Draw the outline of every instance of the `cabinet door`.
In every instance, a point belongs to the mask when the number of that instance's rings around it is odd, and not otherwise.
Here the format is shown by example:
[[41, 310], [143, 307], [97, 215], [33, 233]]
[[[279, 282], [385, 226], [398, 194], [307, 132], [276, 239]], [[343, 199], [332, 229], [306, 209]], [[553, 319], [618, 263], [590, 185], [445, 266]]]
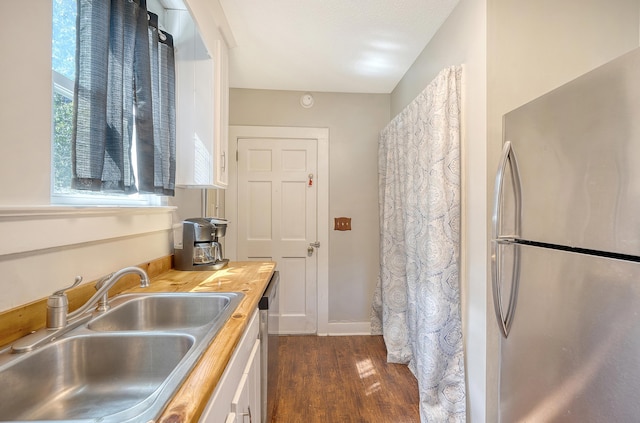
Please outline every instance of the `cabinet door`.
[[261, 371], [260, 348], [260, 340], [256, 340], [250, 360], [248, 363], [246, 375], [247, 375], [248, 393], [249, 406], [251, 410], [252, 418], [252, 423], [261, 423], [262, 419], [261, 388]]
[[176, 186], [192, 188], [225, 188], [228, 184], [228, 97], [229, 93], [228, 80], [228, 48], [221, 34], [214, 28], [206, 28], [204, 35], [187, 10], [166, 10], [167, 29], [175, 35], [176, 89]]
[[239, 385], [231, 405], [231, 411], [235, 413], [239, 422], [246, 423], [261, 423], [260, 375], [260, 358], [259, 354], [260, 348], [260, 341], [256, 340]]
[[252, 416], [252, 412], [250, 404], [249, 395], [249, 389], [247, 381], [247, 374], [243, 374], [239, 385], [233, 399], [231, 404], [231, 408], [232, 412], [236, 414], [237, 420], [241, 422], [244, 420], [248, 421], [250, 423], [253, 421]]
[[214, 123], [212, 118], [214, 111], [214, 78], [215, 66], [213, 58], [204, 42], [196, 25], [189, 12], [185, 10], [168, 10], [166, 16], [166, 27], [174, 34], [176, 74], [176, 186], [187, 187], [202, 187], [213, 186], [214, 160]]
[[[252, 370], [251, 363], [259, 359], [259, 343], [258, 337], [259, 329], [259, 318], [257, 309], [250, 318], [247, 328], [230, 360], [199, 421], [201, 423], [219, 423], [228, 416], [230, 411], [235, 415], [238, 422], [249, 422], [248, 416], [243, 416], [235, 412], [236, 409], [242, 409], [248, 412], [249, 404], [249, 399], [241, 401], [242, 393], [237, 393], [242, 391], [242, 385], [247, 383], [248, 377], [243, 376], [249, 372], [257, 372], [259, 377], [260, 369]], [[255, 413], [254, 409], [259, 410], [259, 402], [258, 406], [252, 405], [251, 412]], [[243, 402], [242, 408], [231, 404], [238, 402]], [[254, 416], [252, 422], [260, 423]], [[246, 394], [249, 395], [249, 387]]]
[[229, 126], [228, 122], [229, 96], [228, 57], [228, 48], [224, 40], [219, 39], [216, 41], [215, 96], [214, 118], [215, 124], [215, 157], [216, 161], [214, 171], [214, 185], [220, 188], [226, 188], [228, 184], [228, 164], [230, 159], [228, 156], [228, 136]]

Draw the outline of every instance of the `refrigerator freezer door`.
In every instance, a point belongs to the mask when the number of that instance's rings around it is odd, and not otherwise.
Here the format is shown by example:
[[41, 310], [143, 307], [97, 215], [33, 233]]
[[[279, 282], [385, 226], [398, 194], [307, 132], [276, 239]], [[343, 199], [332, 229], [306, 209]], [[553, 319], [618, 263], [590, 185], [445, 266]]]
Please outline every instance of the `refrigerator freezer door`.
[[[521, 275], [512, 329], [508, 338], [501, 338], [500, 411], [502, 423], [529, 422], [594, 422], [637, 422], [640, 415], [640, 309], [640, 264], [537, 247], [517, 245], [520, 250]], [[512, 249], [514, 245], [502, 245], [501, 248]]]
[[[518, 163], [522, 187], [522, 238], [533, 241], [640, 256], [640, 133], [640, 48], [629, 53], [568, 83], [504, 116], [504, 139], [511, 142]], [[505, 208], [509, 208], [509, 190], [505, 190]], [[506, 227], [501, 232], [507, 234], [513, 229]]]

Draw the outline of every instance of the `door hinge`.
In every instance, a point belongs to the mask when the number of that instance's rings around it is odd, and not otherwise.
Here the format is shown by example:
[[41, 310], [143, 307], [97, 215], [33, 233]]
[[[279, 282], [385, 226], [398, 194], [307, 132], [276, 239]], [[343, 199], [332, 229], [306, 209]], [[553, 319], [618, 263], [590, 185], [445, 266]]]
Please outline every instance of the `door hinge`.
[[238, 158], [239, 154], [238, 155], [238, 150], [236, 150], [236, 155], [235, 153], [236, 158], [236, 162], [238, 162]]

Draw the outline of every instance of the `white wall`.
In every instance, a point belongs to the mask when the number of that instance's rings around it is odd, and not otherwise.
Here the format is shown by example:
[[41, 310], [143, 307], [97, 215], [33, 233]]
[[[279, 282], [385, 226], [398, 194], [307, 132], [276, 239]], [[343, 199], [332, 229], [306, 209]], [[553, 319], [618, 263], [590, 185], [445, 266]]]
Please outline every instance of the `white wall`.
[[485, 182], [486, 166], [486, 0], [461, 0], [457, 6], [391, 94], [391, 109], [394, 116], [413, 100], [444, 67], [463, 64], [463, 87], [462, 194], [462, 222], [461, 281], [467, 377], [468, 422], [485, 422], [485, 393], [486, 299], [485, 294], [487, 263], [486, 208], [487, 188]]
[[[313, 93], [315, 100], [313, 108], [305, 109], [299, 103], [302, 92], [240, 89], [232, 89], [230, 93], [230, 125], [295, 126], [329, 128], [330, 172], [329, 215], [330, 219], [329, 272], [329, 323], [347, 322], [367, 325], [370, 319], [370, 307], [378, 273], [378, 203], [377, 148], [378, 132], [389, 122], [389, 95], [379, 94]], [[352, 230], [343, 232], [333, 231], [333, 217], [352, 217]]]
[[52, 11], [51, 0], [41, 0], [25, 14], [24, 3], [9, 1], [0, 2], [0, 35], [4, 41], [0, 44], [0, 54], [2, 58], [0, 69], [0, 90], [3, 100], [1, 105], [0, 122], [0, 179], [3, 184], [0, 196], [0, 206], [44, 204], [49, 203], [50, 183], [50, 165], [51, 149], [50, 142], [42, 143], [51, 138], [51, 45]]
[[76, 275], [82, 275], [87, 282], [125, 266], [138, 264], [164, 256], [171, 252], [171, 209], [139, 210], [108, 208], [91, 211], [87, 209], [49, 207], [51, 150], [51, 38], [52, 6], [51, 0], [40, 0], [31, 4], [26, 13], [22, 2], [0, 1], [0, 54], [2, 61], [0, 68], [0, 90], [3, 99], [0, 109], [0, 178], [2, 185], [0, 192], [0, 271], [0, 312], [47, 296], [57, 289], [70, 284]]

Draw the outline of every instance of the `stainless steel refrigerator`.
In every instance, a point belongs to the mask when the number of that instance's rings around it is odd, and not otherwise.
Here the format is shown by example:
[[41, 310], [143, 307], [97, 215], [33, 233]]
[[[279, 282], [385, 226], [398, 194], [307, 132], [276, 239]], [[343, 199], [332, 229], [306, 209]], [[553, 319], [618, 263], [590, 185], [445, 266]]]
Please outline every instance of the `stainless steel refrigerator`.
[[640, 422], [640, 50], [634, 50], [504, 115], [504, 148], [495, 186], [492, 243], [492, 285], [496, 319], [501, 332], [499, 389], [501, 422]]

